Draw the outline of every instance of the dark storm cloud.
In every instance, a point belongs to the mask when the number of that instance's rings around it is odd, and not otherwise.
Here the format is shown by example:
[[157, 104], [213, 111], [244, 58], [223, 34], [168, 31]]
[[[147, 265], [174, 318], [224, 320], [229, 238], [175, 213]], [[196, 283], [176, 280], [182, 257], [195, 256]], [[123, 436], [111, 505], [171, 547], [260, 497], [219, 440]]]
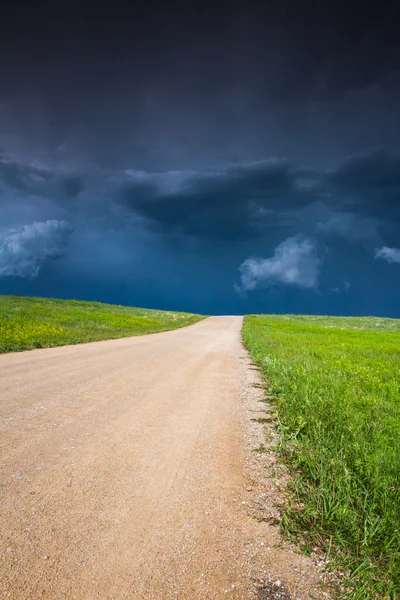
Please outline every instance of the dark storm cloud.
[[372, 150], [345, 158], [328, 176], [328, 181], [331, 181], [335, 189], [339, 192], [346, 194], [353, 194], [360, 195], [365, 193], [372, 194], [389, 192], [399, 190], [400, 184], [400, 155], [394, 155], [382, 150]]
[[150, 179], [145, 183], [137, 181], [125, 185], [120, 195], [123, 203], [132, 212], [141, 215], [155, 230], [171, 235], [178, 233], [208, 238], [236, 241], [259, 236], [276, 227], [289, 227], [305, 217], [313, 227], [312, 214], [315, 206], [315, 225], [320, 233], [337, 235], [351, 242], [358, 242], [362, 240], [377, 240], [379, 226], [400, 218], [400, 155], [377, 150], [373, 150], [348, 157], [328, 171], [317, 171], [299, 166], [282, 159], [273, 159], [246, 165], [237, 165], [226, 170], [187, 176], [182, 182], [171, 191], [166, 192]]
[[122, 195], [123, 202], [131, 210], [147, 219], [154, 228], [165, 233], [180, 233], [209, 238], [237, 241], [259, 235], [271, 228], [283, 226], [287, 224], [291, 212], [304, 206], [312, 201], [313, 195], [309, 185], [310, 178], [315, 176], [310, 171], [293, 166], [289, 161], [272, 159], [247, 165], [235, 166], [223, 171], [191, 175], [185, 179], [177, 189], [166, 192], [151, 184], [134, 183], [126, 186]]
[[18, 134], [29, 138], [33, 147], [54, 150], [64, 144], [74, 153], [85, 152], [98, 163], [111, 168], [142, 168], [146, 170], [190, 169], [201, 170], [221, 164], [219, 157], [237, 155], [240, 163], [268, 156], [287, 156], [297, 162], [327, 167], [329, 161], [367, 145], [384, 142], [396, 144], [399, 134], [398, 107], [400, 96], [399, 8], [395, 0], [385, 2], [335, 1], [322, 2], [275, 0], [250, 7], [247, 2], [221, 3], [131, 3], [129, 8], [76, 5], [72, 2], [53, 7], [27, 6], [22, 13], [16, 2], [5, 5], [0, 25], [0, 56], [9, 57], [1, 66], [0, 115], [0, 137]]
[[[272, 159], [245, 164], [237, 164], [223, 170], [206, 171], [202, 173], [180, 171], [159, 173], [130, 170], [124, 171], [99, 169], [85, 173], [64, 167], [37, 167], [16, 162], [0, 156], [0, 186], [3, 190], [1, 202], [6, 205], [10, 196], [23, 200], [31, 196], [30, 206], [40, 205], [41, 199], [47, 198], [50, 203], [45, 218], [61, 217], [51, 214], [51, 206], [67, 213], [62, 218], [78, 218], [95, 222], [112, 215], [118, 228], [125, 217], [132, 217], [140, 226], [168, 237], [187, 236], [211, 241], [237, 242], [259, 237], [274, 230], [291, 229], [294, 234], [297, 223], [303, 223], [310, 232], [314, 227], [320, 235], [337, 235], [350, 242], [366, 240], [379, 242], [379, 228], [400, 219], [400, 155], [379, 150], [375, 150], [350, 156], [328, 171], [320, 171], [296, 165], [285, 159]], [[42, 220], [43, 213], [36, 216]]]
[[373, 149], [349, 156], [343, 160], [334, 168], [322, 175], [319, 186], [319, 192], [323, 200], [334, 212], [322, 228], [326, 233], [335, 232], [350, 241], [357, 241], [376, 238], [377, 229], [389, 226], [399, 227], [400, 221], [400, 154], [379, 149]]
[[3, 188], [3, 191], [7, 189], [21, 193], [50, 197], [54, 199], [58, 198], [63, 199], [71, 199], [76, 197], [84, 188], [83, 179], [78, 175], [59, 172], [55, 170], [40, 168], [27, 164], [20, 163], [8, 157], [0, 151], [0, 184]]

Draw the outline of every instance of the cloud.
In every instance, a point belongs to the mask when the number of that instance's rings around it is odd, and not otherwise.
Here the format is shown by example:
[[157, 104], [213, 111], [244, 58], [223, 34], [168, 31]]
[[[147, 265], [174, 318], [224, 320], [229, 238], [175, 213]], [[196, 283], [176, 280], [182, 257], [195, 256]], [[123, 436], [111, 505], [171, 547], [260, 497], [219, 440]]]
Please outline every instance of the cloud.
[[184, 236], [212, 241], [241, 242], [259, 237], [270, 231], [283, 229], [315, 231], [325, 236], [336, 235], [350, 243], [373, 242], [376, 247], [384, 242], [380, 237], [385, 227], [400, 220], [400, 207], [397, 201], [400, 194], [400, 155], [376, 149], [348, 156], [332, 169], [326, 171], [311, 169], [282, 158], [275, 158], [198, 172], [190, 170], [151, 172], [131, 168], [123, 170], [107, 169], [86, 164], [81, 170], [63, 165], [51, 167], [47, 163], [23, 164], [11, 159], [0, 153], [0, 202], [4, 202], [34, 197], [33, 203], [45, 198], [64, 213], [37, 214], [33, 219], [44, 220], [49, 216], [70, 220], [69, 211], [97, 213], [111, 211], [124, 217], [137, 219], [141, 226], [169, 237]]
[[375, 241], [379, 240], [379, 234], [377, 230], [377, 225], [376, 220], [370, 218], [366, 218], [352, 213], [338, 212], [336, 213], [331, 213], [332, 215], [327, 221], [318, 223], [316, 229], [319, 233], [338, 236], [343, 238], [350, 243], [358, 243], [362, 241]]
[[400, 194], [400, 154], [387, 152], [381, 149], [373, 149], [349, 156], [340, 162], [336, 168], [327, 172], [326, 176], [321, 182], [322, 186], [329, 192], [336, 206], [340, 205], [342, 210], [366, 216], [400, 219], [400, 211], [398, 203], [398, 198]]
[[82, 176], [76, 172], [60, 168], [59, 169], [39, 167], [18, 162], [10, 158], [0, 149], [0, 190], [4, 192], [8, 190], [22, 194], [37, 195], [39, 196], [50, 197], [55, 200], [59, 199], [68, 200], [75, 198], [84, 188], [84, 184]]
[[375, 258], [380, 258], [385, 260], [390, 263], [396, 263], [400, 264], [400, 249], [398, 248], [392, 248], [384, 246], [385, 247], [379, 248], [381, 249], [376, 249], [375, 256]]
[[285, 240], [275, 248], [274, 255], [270, 258], [248, 258], [239, 267], [241, 275], [241, 290], [250, 291], [260, 286], [268, 286], [274, 284], [281, 284], [294, 286], [306, 289], [317, 288], [321, 261], [317, 254], [316, 243], [299, 234]]
[[390, 191], [396, 189], [400, 186], [400, 155], [395, 153], [390, 153], [379, 148], [368, 150], [351, 155], [342, 160], [335, 169], [330, 172], [329, 179], [334, 185], [336, 189], [348, 193], [360, 194], [386, 191]]
[[151, 227], [165, 233], [181, 233], [194, 236], [232, 241], [248, 239], [261, 234], [270, 228], [284, 226], [293, 220], [288, 211], [302, 207], [311, 201], [313, 192], [311, 183], [313, 176], [311, 172], [293, 165], [285, 159], [272, 159], [263, 161], [231, 167], [226, 170], [192, 174], [182, 179], [174, 189], [168, 191], [157, 185], [155, 181], [143, 181], [143, 177], [124, 185], [119, 200], [131, 211], [145, 218]]
[[[126, 208], [144, 219], [148, 227], [168, 235], [180, 234], [229, 241], [240, 241], [257, 237], [274, 228], [299, 227], [307, 213], [306, 226], [309, 231], [313, 226], [319, 234], [340, 236], [350, 243], [370, 242], [381, 243], [382, 230], [391, 222], [400, 220], [400, 208], [397, 200], [400, 194], [400, 155], [373, 148], [345, 158], [335, 168], [324, 171], [307, 168], [284, 159], [272, 159], [233, 166], [218, 170], [195, 173], [186, 172], [174, 177], [174, 185], [165, 186], [160, 174], [138, 174], [131, 170], [129, 179], [121, 183], [119, 202]], [[319, 214], [318, 220], [308, 218]]]
[[11, 229], [0, 235], [0, 277], [21, 277], [31, 279], [37, 276], [43, 263], [61, 256], [65, 249], [73, 227], [66, 221], [48, 220], [44, 222], [34, 222], [19, 229]]
[[[215, 244], [220, 243], [243, 244], [270, 234], [282, 239], [300, 230], [311, 236], [318, 234], [319, 239], [337, 235], [349, 243], [378, 246], [385, 244], [385, 234], [400, 221], [400, 209], [397, 200], [400, 194], [400, 155], [376, 149], [348, 156], [330, 171], [311, 169], [280, 158], [237, 164], [203, 172], [190, 170], [152, 172], [131, 168], [122, 170], [102, 168], [91, 164], [70, 166], [43, 160], [25, 165], [0, 153], [0, 201], [3, 210], [1, 220], [2, 227], [17, 226], [26, 222], [45, 221], [50, 218], [81, 224], [81, 228], [99, 229], [98, 224], [102, 219], [120, 231], [130, 228], [140, 229], [149, 234], [161, 234], [167, 243]], [[18, 212], [24, 213], [22, 223]]]

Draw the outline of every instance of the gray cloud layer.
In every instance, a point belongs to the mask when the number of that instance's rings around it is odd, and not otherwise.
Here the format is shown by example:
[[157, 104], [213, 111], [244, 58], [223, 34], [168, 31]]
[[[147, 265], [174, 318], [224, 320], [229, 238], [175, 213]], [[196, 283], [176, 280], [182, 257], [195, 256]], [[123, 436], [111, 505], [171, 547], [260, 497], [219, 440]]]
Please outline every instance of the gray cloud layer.
[[16, 162], [0, 154], [0, 203], [6, 203], [8, 197], [21, 198], [34, 197], [29, 204], [40, 204], [40, 199], [47, 199], [66, 212], [109, 211], [134, 216], [151, 230], [168, 235], [184, 235], [233, 242], [254, 238], [276, 228], [295, 227], [307, 210], [307, 220], [314, 211], [319, 233], [339, 235], [348, 241], [376, 240], [379, 228], [387, 223], [400, 222], [400, 207], [397, 200], [400, 194], [400, 155], [377, 149], [348, 157], [331, 170], [323, 171], [302, 167], [284, 159], [271, 159], [200, 172], [180, 171], [161, 173], [99, 169], [90, 165], [80, 169], [62, 165], [58, 167], [40, 167]]
[[303, 170], [290, 164], [287, 160], [276, 159], [232, 167], [225, 170], [193, 174], [183, 179], [179, 186], [172, 191], [166, 191], [157, 187], [154, 182], [135, 181], [125, 185], [121, 195], [121, 200], [128, 209], [144, 217], [152, 228], [164, 232], [179, 233], [223, 240], [236, 241], [259, 235], [270, 228], [283, 226], [287, 219], [284, 213], [304, 205], [310, 198], [307, 188], [302, 188], [302, 180], [308, 175]]
[[338, 157], [376, 143], [397, 144], [400, 90], [399, 13], [397, 0], [381, 2], [342, 1], [272, 0], [249, 7], [246, 2], [201, 4], [197, 9], [179, 1], [166, 7], [163, 3], [131, 3], [129, 13], [97, 5], [95, 22], [92, 28], [93, 10], [80, 4], [78, 13], [68, 5], [60, 5], [57, 18], [44, 7], [26, 8], [22, 19], [18, 6], [8, 7], [0, 22], [0, 52], [5, 57], [12, 46], [12, 59], [3, 63], [0, 93], [0, 132], [19, 147], [18, 135], [27, 135], [34, 146], [54, 150], [70, 148], [72, 154], [87, 153], [96, 162], [110, 167], [167, 170], [171, 168], [195, 168], [201, 170], [236, 155], [239, 161], [250, 161], [265, 156], [287, 156], [321, 166]]
[[60, 257], [65, 250], [72, 230], [71, 225], [66, 221], [49, 220], [45, 222], [36, 222], [15, 230], [11, 229], [0, 234], [0, 277], [16, 277], [33, 278], [37, 276], [42, 265], [48, 261]]
[[162, 232], [172, 234], [177, 232], [202, 237], [235, 241], [259, 236], [274, 228], [295, 226], [304, 210], [314, 207], [315, 214], [325, 206], [326, 220], [318, 222], [318, 230], [323, 234], [334, 234], [352, 242], [378, 240], [380, 226], [395, 221], [400, 222], [400, 208], [397, 200], [400, 193], [400, 155], [387, 153], [379, 149], [350, 156], [333, 169], [326, 171], [319, 171], [298, 166], [285, 159], [274, 159], [235, 166], [227, 169], [189, 175], [172, 191], [166, 191], [156, 185], [155, 179], [126, 182], [120, 194], [120, 201], [128, 209], [144, 218], [150, 227]]

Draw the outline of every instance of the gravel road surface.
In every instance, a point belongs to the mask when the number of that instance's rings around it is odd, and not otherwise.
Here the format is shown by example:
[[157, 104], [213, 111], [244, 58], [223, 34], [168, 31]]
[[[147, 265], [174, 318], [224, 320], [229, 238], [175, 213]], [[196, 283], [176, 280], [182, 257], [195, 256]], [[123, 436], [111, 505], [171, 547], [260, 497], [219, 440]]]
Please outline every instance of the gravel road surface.
[[[266, 588], [256, 592], [253, 569], [271, 568], [270, 526], [251, 517], [247, 508], [248, 498], [255, 484], [249, 481], [243, 402], [243, 360], [247, 357], [240, 340], [241, 317], [213, 317], [186, 328], [154, 335], [0, 355], [0, 436], [1, 442], [0, 521], [1, 535], [0, 598], [89, 600], [152, 599], [287, 598], [278, 579], [276, 596]], [[295, 556], [297, 575], [308, 568], [303, 558]], [[294, 569], [280, 554], [283, 577]]]

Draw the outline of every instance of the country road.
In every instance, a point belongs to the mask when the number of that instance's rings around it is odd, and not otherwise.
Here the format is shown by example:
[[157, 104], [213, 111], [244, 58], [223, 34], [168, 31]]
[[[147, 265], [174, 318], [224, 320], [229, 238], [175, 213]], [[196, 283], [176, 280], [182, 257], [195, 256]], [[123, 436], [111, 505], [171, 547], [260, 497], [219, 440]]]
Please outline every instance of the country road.
[[[247, 565], [249, 556], [266, 532], [266, 523], [260, 525], [245, 512], [250, 483], [246, 473], [240, 361], [246, 355], [240, 340], [241, 317], [214, 317], [179, 330], [140, 337], [25, 352], [0, 356], [1, 477], [0, 498], [1, 555], [0, 570], [0, 598], [25, 599], [170, 599], [253, 598]], [[307, 564], [298, 559], [299, 569], [307, 570]]]

